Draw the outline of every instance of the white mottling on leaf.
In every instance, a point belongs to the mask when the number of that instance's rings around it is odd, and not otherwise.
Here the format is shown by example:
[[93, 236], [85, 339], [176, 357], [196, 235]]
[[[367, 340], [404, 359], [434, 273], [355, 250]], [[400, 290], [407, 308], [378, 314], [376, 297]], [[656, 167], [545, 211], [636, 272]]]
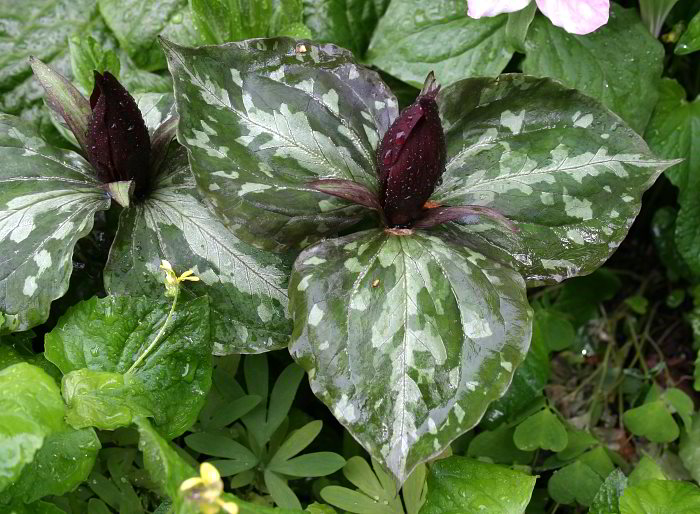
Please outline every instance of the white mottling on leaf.
[[455, 415], [457, 418], [458, 423], [462, 423], [463, 420], [465, 416], [465, 412], [459, 404], [455, 403], [454, 407], [453, 408]]
[[322, 309], [317, 305], [319, 304], [314, 304], [308, 316], [308, 320], [309, 324], [314, 326], [318, 326], [323, 317], [324, 313]]
[[306, 265], [316, 265], [325, 263], [327, 261], [324, 259], [314, 255], [306, 260], [303, 264]]
[[505, 127], [509, 129], [513, 134], [519, 134], [521, 131], [526, 111], [524, 109], [516, 114], [509, 110], [502, 112], [500, 120], [500, 124]]
[[23, 291], [22, 291], [25, 296], [32, 296], [37, 289], [36, 277], [32, 276], [26, 277], [24, 282]]
[[273, 312], [268, 306], [262, 303], [257, 307], [257, 313], [262, 322], [265, 323], [269, 322], [273, 316]]
[[238, 196], [243, 196], [250, 193], [254, 193], [263, 191], [271, 188], [271, 186], [265, 184], [249, 183], [243, 183], [238, 193]]
[[579, 117], [580, 113], [578, 111], [573, 119], [574, 126], [584, 128], [588, 128], [593, 121], [593, 115], [590, 113]]
[[33, 259], [38, 267], [38, 274], [41, 274], [50, 267], [52, 263], [52, 259], [50, 253], [46, 250], [42, 250], [34, 255]]
[[312, 275], [305, 275], [300, 281], [297, 287], [298, 292], [299, 291], [304, 291], [308, 288]]
[[242, 87], [243, 84], [241, 75], [239, 71], [240, 70], [234, 69], [232, 68], [230, 71], [232, 80], [237, 86]]

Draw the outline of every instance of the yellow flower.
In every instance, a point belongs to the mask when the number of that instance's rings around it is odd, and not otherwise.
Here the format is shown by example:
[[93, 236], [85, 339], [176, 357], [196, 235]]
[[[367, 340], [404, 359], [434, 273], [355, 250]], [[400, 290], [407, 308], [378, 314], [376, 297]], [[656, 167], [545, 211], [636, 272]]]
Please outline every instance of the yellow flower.
[[223, 484], [218, 471], [212, 464], [205, 462], [200, 465], [200, 476], [191, 478], [183, 481], [180, 487], [180, 491], [183, 492], [188, 500], [197, 504], [202, 514], [217, 514], [222, 509], [229, 514], [237, 514], [239, 511], [238, 506], [233, 502], [224, 502], [220, 497], [223, 491]]
[[194, 276], [194, 271], [191, 269], [187, 270], [178, 277], [168, 260], [162, 260], [160, 268], [164, 270], [166, 275], [165, 279], [166, 295], [172, 297], [177, 296], [181, 282], [186, 281], [191, 281], [195, 282], [200, 280], [198, 276]]

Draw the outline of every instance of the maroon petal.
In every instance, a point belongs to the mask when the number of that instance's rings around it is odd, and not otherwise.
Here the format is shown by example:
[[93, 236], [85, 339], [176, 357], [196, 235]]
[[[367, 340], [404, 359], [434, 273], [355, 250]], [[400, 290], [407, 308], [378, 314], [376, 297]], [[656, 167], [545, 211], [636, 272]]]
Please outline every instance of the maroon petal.
[[309, 183], [309, 187], [321, 192], [367, 207], [371, 209], [381, 210], [381, 206], [378, 201], [376, 194], [363, 185], [348, 180], [336, 179], [322, 179]]
[[517, 225], [512, 221], [497, 211], [487, 207], [469, 205], [467, 206], [458, 206], [450, 207], [446, 206], [433, 208], [424, 210], [422, 217], [417, 220], [412, 224], [412, 228], [422, 229], [429, 228], [451, 221], [453, 221], [470, 216], [487, 217], [496, 221], [512, 232], [518, 232]]

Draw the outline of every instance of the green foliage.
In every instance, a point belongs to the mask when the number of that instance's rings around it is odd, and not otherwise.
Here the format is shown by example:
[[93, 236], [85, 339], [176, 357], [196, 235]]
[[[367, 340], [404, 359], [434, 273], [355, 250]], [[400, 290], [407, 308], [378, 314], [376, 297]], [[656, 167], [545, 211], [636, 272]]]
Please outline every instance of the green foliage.
[[69, 43], [72, 70], [74, 78], [87, 93], [92, 92], [94, 85], [94, 71], [101, 73], [108, 71], [118, 78], [120, 70], [120, 62], [118, 57], [114, 50], [108, 49], [104, 49], [101, 44], [91, 36], [83, 39], [77, 36], [73, 36]]
[[628, 487], [620, 499], [620, 514], [660, 514], [670, 512], [681, 514], [690, 514], [696, 512], [700, 509], [700, 488], [692, 484], [678, 481], [656, 480], [649, 480], [638, 485]]
[[549, 409], [545, 408], [529, 417], [519, 424], [514, 433], [513, 438], [514, 443], [517, 448], [524, 451], [532, 451], [539, 448], [546, 449], [557, 452], [563, 450], [567, 447], [568, 439], [565, 427]]

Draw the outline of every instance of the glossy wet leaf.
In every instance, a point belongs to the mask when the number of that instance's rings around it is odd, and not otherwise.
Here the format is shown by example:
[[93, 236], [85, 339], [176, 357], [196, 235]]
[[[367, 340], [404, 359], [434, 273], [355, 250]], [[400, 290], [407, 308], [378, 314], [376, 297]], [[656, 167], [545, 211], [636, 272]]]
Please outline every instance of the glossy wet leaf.
[[99, 9], [105, 21], [118, 40], [121, 48], [125, 49], [138, 67], [150, 70], [165, 68], [165, 59], [161, 49], [157, 42], [158, 35], [183, 44], [196, 44], [199, 40], [194, 27], [187, 0], [98, 0]]
[[627, 485], [627, 479], [622, 471], [616, 469], [609, 474], [596, 494], [590, 507], [589, 514], [620, 514], [619, 501]]
[[674, 53], [681, 55], [685, 55], [700, 50], [700, 12], [698, 12], [690, 21], [687, 28], [678, 41], [674, 50]]
[[428, 493], [425, 505], [421, 510], [421, 514], [437, 514], [449, 512], [477, 512], [487, 514], [518, 514], [523, 512], [530, 501], [536, 478], [521, 472], [501, 466], [462, 457], [454, 456], [433, 462], [428, 477]]
[[575, 462], [555, 472], [549, 480], [547, 488], [552, 499], [558, 503], [565, 504], [571, 504], [576, 502], [584, 506], [589, 506], [593, 501], [598, 491], [603, 483], [603, 478], [585, 463], [576, 460]]
[[646, 137], [651, 148], [659, 155], [666, 158], [682, 158], [683, 162], [677, 164], [668, 170], [667, 176], [679, 190], [678, 202], [680, 206], [675, 225], [675, 243], [683, 259], [694, 273], [700, 273], [700, 230], [697, 220], [700, 213], [700, 204], [697, 200], [700, 194], [700, 176], [696, 171], [700, 165], [700, 97], [688, 102], [685, 89], [673, 79], [665, 79], [661, 82], [660, 97], [646, 131]]
[[25, 363], [16, 363], [0, 371], [0, 436], [0, 491], [5, 490], [19, 478], [24, 467], [33, 461], [50, 434], [62, 429], [64, 408], [57, 385], [51, 377], [38, 367]]
[[643, 133], [658, 97], [658, 88], [663, 66], [663, 45], [653, 37], [642, 23], [636, 9], [624, 9], [613, 3], [610, 10], [609, 22], [593, 33], [581, 36], [570, 34], [550, 23], [546, 18], [537, 16], [530, 27], [525, 45], [527, 57], [523, 63], [523, 71], [528, 74], [553, 78], [598, 100], [620, 116], [637, 132]]
[[532, 451], [540, 448], [557, 452], [563, 450], [567, 445], [568, 439], [565, 427], [555, 414], [550, 409], [546, 408], [530, 416], [518, 425], [515, 431], [513, 439], [516, 447], [524, 451]]
[[49, 146], [30, 125], [12, 116], [0, 114], [0, 245], [4, 257], [0, 261], [0, 310], [5, 318], [4, 325], [0, 325], [0, 332], [24, 330], [43, 323], [48, 318], [51, 302], [66, 293], [72, 269], [72, 254], [76, 242], [91, 230], [95, 212], [109, 208], [110, 202], [108, 195], [100, 189], [89, 164], [76, 153]]
[[41, 448], [35, 455], [33, 461], [24, 467], [18, 480], [9, 488], [0, 495], [0, 503], [9, 498], [27, 503], [31, 503], [50, 495], [58, 496], [71, 492], [87, 479], [94, 464], [101, 446], [100, 442], [94, 429], [88, 428], [76, 430], [64, 424], [61, 429], [48, 435], [45, 439]]
[[290, 351], [299, 364], [308, 371], [313, 392], [332, 409], [334, 415], [366, 449], [402, 482], [417, 464], [442, 451], [456, 437], [477, 423], [489, 403], [502, 394], [529, 346], [531, 314], [520, 275], [467, 248], [446, 243], [436, 237], [418, 232], [403, 236], [373, 230], [325, 241], [307, 249], [297, 259], [290, 283], [290, 305], [296, 323]]
[[310, 28], [312, 35], [311, 39], [321, 42], [329, 42], [351, 50], [359, 57], [363, 56], [379, 20], [388, 7], [390, 0], [303, 0], [304, 12], [304, 22]]
[[307, 183], [322, 178], [355, 180], [376, 192], [375, 147], [397, 113], [396, 99], [375, 73], [357, 65], [350, 52], [331, 45], [318, 46], [309, 42], [297, 43], [289, 38], [246, 41], [223, 46], [189, 49], [167, 44], [165, 48], [174, 79], [176, 100], [180, 117], [179, 140], [188, 150], [193, 174], [201, 191], [239, 237], [257, 246], [281, 250], [297, 244], [305, 244], [356, 222], [367, 213], [364, 209], [309, 188]]
[[157, 298], [163, 295], [161, 260], [167, 259], [178, 273], [192, 268], [201, 281], [184, 284], [183, 299], [208, 294], [211, 300], [212, 335], [215, 353], [254, 353], [283, 348], [287, 345], [291, 331], [291, 321], [287, 317], [287, 295], [286, 288], [290, 267], [289, 259], [259, 250], [235, 237], [205, 205], [192, 177], [184, 149], [171, 147], [169, 156], [164, 163], [148, 197], [122, 212], [119, 227], [105, 271], [105, 283], [107, 290], [114, 294], [142, 294]]
[[643, 140], [614, 115], [595, 101], [552, 81], [519, 75], [504, 75], [497, 79], [468, 79], [443, 89], [437, 97], [447, 142], [448, 163], [442, 182], [430, 200], [443, 205], [478, 205], [492, 208], [517, 224], [518, 232], [510, 232], [486, 219], [472, 217], [434, 229], [444, 238], [470, 246], [486, 255], [508, 262], [531, 281], [559, 281], [577, 274], [589, 273], [605, 261], [623, 239], [640, 208], [641, 195], [654, 181], [660, 172], [674, 163], [655, 158]]
[[62, 392], [68, 406], [68, 420], [75, 427], [94, 426], [107, 429], [128, 425], [138, 416], [150, 416], [161, 433], [170, 438], [181, 434], [194, 423], [211, 384], [211, 344], [208, 298], [202, 297], [179, 304], [157, 347], [141, 364], [131, 371], [131, 366], [160, 330], [170, 308], [169, 303], [140, 297], [110, 296], [102, 299], [93, 298], [71, 307], [45, 339], [46, 357], [64, 372]]
[[433, 2], [428, 9], [422, 0], [393, 0], [377, 26], [365, 58], [371, 64], [410, 84], [420, 87], [429, 72], [434, 71], [439, 83], [446, 86], [464, 78], [479, 76], [496, 76], [504, 69], [513, 54], [506, 43], [506, 15], [476, 20], [468, 17], [465, 3], [453, 2]]
[[672, 512], [676, 514], [693, 514], [700, 511], [700, 489], [697, 485], [687, 482], [667, 480], [650, 480], [626, 489], [620, 500], [620, 514], [664, 514]]
[[3, 28], [1, 40], [3, 50], [0, 56], [0, 111], [15, 114], [23, 113], [26, 118], [37, 118], [43, 108], [42, 102], [43, 92], [33, 77], [29, 65], [28, 58], [32, 55], [52, 66], [61, 73], [70, 77], [71, 65], [68, 50], [68, 40], [71, 35], [85, 31], [98, 15], [96, 7], [96, 0], [29, 0], [24, 2], [4, 1], [0, 5], [0, 24]]

